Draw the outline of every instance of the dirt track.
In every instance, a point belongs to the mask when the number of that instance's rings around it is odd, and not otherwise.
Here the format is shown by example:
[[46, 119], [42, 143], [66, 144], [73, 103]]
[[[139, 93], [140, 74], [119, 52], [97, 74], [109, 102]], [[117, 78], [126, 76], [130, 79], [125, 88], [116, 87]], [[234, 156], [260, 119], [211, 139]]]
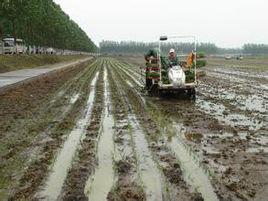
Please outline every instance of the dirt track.
[[135, 61], [131, 64], [111, 58], [100, 58], [90, 64], [81, 66], [39, 80], [1, 94], [0, 108], [1, 156], [1, 184], [0, 199], [23, 200], [104, 200], [154, 200], [266, 200], [268, 191], [267, 182], [267, 149], [268, 145], [267, 126], [267, 76], [231, 70], [227, 68], [205, 68], [207, 75], [200, 80], [196, 102], [180, 98], [172, 99], [152, 97], [147, 96], [142, 90], [143, 83], [139, 76], [140, 70]]

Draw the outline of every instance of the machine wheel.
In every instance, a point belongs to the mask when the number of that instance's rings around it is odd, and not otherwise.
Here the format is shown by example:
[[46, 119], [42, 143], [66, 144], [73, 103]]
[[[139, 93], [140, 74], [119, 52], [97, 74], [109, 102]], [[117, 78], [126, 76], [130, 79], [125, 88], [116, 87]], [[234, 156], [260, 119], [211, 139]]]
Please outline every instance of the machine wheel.
[[189, 89], [187, 92], [187, 94], [191, 101], [192, 100], [196, 100], [196, 92], [195, 88], [191, 88], [193, 89]]
[[159, 92], [158, 85], [154, 84], [154, 86], [153, 84], [149, 90], [148, 89], [149, 95], [154, 96], [159, 96]]
[[149, 90], [151, 89], [152, 85], [152, 80], [150, 79], [146, 79], [146, 89]]

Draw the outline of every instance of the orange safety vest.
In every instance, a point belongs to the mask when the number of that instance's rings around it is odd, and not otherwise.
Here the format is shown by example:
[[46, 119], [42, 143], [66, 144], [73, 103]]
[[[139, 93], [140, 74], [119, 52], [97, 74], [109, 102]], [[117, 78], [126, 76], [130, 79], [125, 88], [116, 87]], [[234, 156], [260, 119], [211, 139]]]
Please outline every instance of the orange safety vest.
[[187, 58], [187, 67], [191, 68], [192, 65], [194, 61], [195, 57], [194, 53], [192, 51]]

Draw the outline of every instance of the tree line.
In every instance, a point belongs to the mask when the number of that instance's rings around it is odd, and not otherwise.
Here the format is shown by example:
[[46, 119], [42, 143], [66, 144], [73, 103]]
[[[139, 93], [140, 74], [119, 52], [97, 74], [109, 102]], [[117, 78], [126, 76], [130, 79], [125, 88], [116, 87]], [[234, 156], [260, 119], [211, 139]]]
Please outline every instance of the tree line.
[[63, 49], [92, 52], [96, 50], [96, 46], [82, 29], [66, 14], [62, 10], [59, 5], [58, 5], [51, 0], [1, 0], [0, 5], [0, 39], [10, 36], [15, 38], [22, 38], [28, 45], [47, 46]]
[[243, 53], [246, 54], [260, 55], [261, 54], [268, 54], [268, 45], [264, 44], [245, 44], [243, 47]]
[[[115, 42], [117, 41], [102, 41], [100, 44], [100, 49], [102, 53], [135, 53], [144, 53], [148, 51], [150, 49], [158, 49], [158, 43], [156, 42], [146, 43], [142, 42], [128, 41]], [[190, 51], [194, 49], [194, 43], [175, 43], [165, 42], [167, 43], [162, 43], [161, 50], [164, 52], [168, 52], [170, 48], [175, 48], [177, 52], [186, 53], [192, 52]], [[198, 43], [197, 46], [198, 50], [208, 52], [206, 53], [211, 54], [215, 52], [217, 48], [214, 44], [210, 43]]]
[[[149, 49], [158, 49], [158, 42], [151, 42], [147, 43], [143, 42], [127, 41], [115, 42], [117, 41], [102, 41], [100, 44], [100, 49], [101, 53], [105, 53], [126, 54], [142, 54], [146, 53]], [[221, 48], [212, 43], [197, 43], [197, 52], [203, 52], [208, 55], [217, 54], [250, 54], [254, 55], [263, 54], [268, 54], [268, 45], [260, 44], [246, 44], [241, 48]], [[161, 44], [161, 48], [164, 53], [168, 52], [170, 48], [175, 48], [176, 51], [183, 54], [187, 54], [194, 49], [194, 43], [172, 43], [166, 42]]]

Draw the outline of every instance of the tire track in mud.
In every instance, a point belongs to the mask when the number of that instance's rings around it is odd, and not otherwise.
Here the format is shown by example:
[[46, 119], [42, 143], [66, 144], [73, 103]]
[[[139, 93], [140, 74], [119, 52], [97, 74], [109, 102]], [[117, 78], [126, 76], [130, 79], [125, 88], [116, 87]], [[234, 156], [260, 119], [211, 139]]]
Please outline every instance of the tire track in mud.
[[[202, 166], [204, 166], [205, 170], [209, 170], [209, 175], [213, 178], [211, 181], [217, 193], [221, 200], [232, 200], [249, 199], [237, 191], [235, 186], [236, 184], [234, 178], [239, 179], [237, 176], [244, 172], [240, 167], [239, 163], [243, 164], [247, 159], [239, 155], [244, 153], [235, 151], [236, 147], [241, 146], [239, 136], [234, 138], [229, 138], [229, 133], [235, 132], [228, 126], [222, 126], [212, 118], [205, 114], [200, 113], [200, 116], [193, 116], [197, 113], [188, 109], [187, 115], [183, 114], [178, 114], [171, 112], [178, 109], [184, 111], [184, 109], [179, 105], [174, 104], [173, 107], [167, 110], [166, 114], [176, 120], [176, 124], [180, 133], [181, 138], [183, 138], [182, 142], [188, 145], [190, 153], [193, 152], [199, 159], [196, 163], [202, 162]], [[248, 182], [242, 181], [240, 177], [239, 182], [240, 180], [241, 189], [247, 189], [250, 194], [250, 188], [246, 187]], [[236, 158], [238, 170], [232, 169], [237, 165], [231, 165], [235, 162], [229, 162]], [[184, 115], [184, 119], [178, 121], [176, 118], [182, 118]], [[188, 105], [187, 108], [191, 107], [195, 108], [195, 106]], [[158, 103], [156, 107], [160, 107]], [[171, 121], [169, 125], [173, 125]], [[227, 167], [223, 165], [227, 163]], [[169, 106], [163, 108], [167, 109]], [[206, 121], [202, 120], [204, 117]], [[194, 117], [194, 120], [190, 119]], [[174, 134], [170, 135], [174, 137]], [[210, 138], [210, 133], [212, 137]], [[244, 178], [248, 177], [241, 177]]]
[[[181, 162], [180, 165], [182, 166], [183, 170], [183, 174], [186, 181], [192, 186], [196, 188], [200, 188], [198, 190], [202, 195], [205, 200], [215, 200], [218, 198], [217, 197], [212, 186], [211, 186], [209, 177], [204, 171], [201, 167], [200, 169], [198, 164], [197, 166], [196, 163], [193, 157], [192, 155], [191, 157], [191, 152], [187, 151], [187, 148], [183, 147], [186, 146], [179, 143], [181, 140], [177, 141], [173, 140], [173, 142], [168, 142], [167, 138], [168, 135], [164, 136], [162, 136], [159, 141], [161, 145], [161, 141], [170, 146], [166, 147], [164, 146], [166, 150], [170, 149], [172, 153], [170, 158], [174, 157], [172, 155], [176, 155], [176, 159]], [[180, 156], [175, 154], [178, 149], [182, 151], [184, 151], [185, 157], [177, 157]], [[155, 123], [161, 126], [161, 122], [163, 125], [163, 121], [166, 121], [164, 116], [164, 118], [160, 119], [161, 120]], [[146, 100], [147, 104], [150, 108], [152, 104], [151, 100]], [[185, 159], [187, 163], [191, 162], [189, 167], [185, 166]], [[163, 127], [168, 127], [168, 125], [172, 127], [172, 124], [168, 124], [168, 122], [165, 123], [167, 124]], [[188, 168], [192, 165], [198, 169], [194, 170], [193, 168]], [[204, 189], [205, 185], [203, 187], [202, 183], [207, 184], [208, 184], [206, 189], [205, 187]], [[159, 112], [155, 118], [162, 116]], [[150, 109], [157, 111], [157, 109], [156, 108]], [[153, 112], [151, 112], [151, 116], [154, 116]], [[174, 129], [169, 129], [172, 130], [176, 130], [176, 128]], [[154, 140], [152, 136], [152, 141]], [[163, 131], [160, 132], [164, 133]], [[165, 151], [168, 152], [170, 151]]]
[[[15, 123], [20, 125], [16, 126], [16, 131], [18, 130], [22, 131], [28, 128], [30, 128], [30, 130], [34, 130], [32, 129], [39, 130], [36, 127], [40, 125], [40, 122], [37, 121], [43, 120], [41, 121], [44, 122], [46, 118], [46, 116], [50, 116], [55, 118], [54, 119], [50, 119], [50, 122], [56, 122], [61, 120], [68, 111], [70, 108], [72, 104], [74, 104], [77, 99], [73, 101], [69, 106], [68, 103], [68, 98], [64, 96], [63, 100], [59, 100], [56, 102], [51, 103], [51, 101], [48, 105], [46, 102], [48, 102], [49, 98], [55, 100], [54, 96], [55, 97], [57, 97], [58, 93], [58, 91], [56, 95], [52, 95], [47, 99], [42, 102], [39, 107], [39, 108], [41, 112], [37, 112], [36, 114], [37, 118], [33, 120], [32, 124], [28, 125], [24, 123], [21, 124], [17, 122]], [[19, 151], [18, 147], [22, 144], [19, 140], [17, 143], [12, 145], [17, 148], [15, 150]], [[25, 152], [30, 152], [30, 149], [34, 149], [31, 147]], [[79, 92], [81, 90], [81, 86], [80, 88], [76, 90]], [[40, 141], [40, 139], [35, 139], [36, 142]], [[74, 83], [68, 80], [67, 82], [71, 82], [73, 85]], [[83, 71], [87, 70], [87, 68], [84, 68]], [[47, 133], [47, 130], [43, 132]], [[10, 141], [10, 136], [8, 138]], [[80, 74], [78, 73], [77, 77]], [[7, 156], [9, 157], [11, 157], [12, 156]], [[44, 109], [41, 108], [44, 107]], [[5, 157], [7, 157], [6, 156], [2, 156]], [[66, 107], [67, 104], [68, 106]], [[26, 131], [29, 132], [31, 131]]]
[[117, 83], [117, 87], [122, 93], [122, 94], [125, 98], [125, 103], [128, 108], [128, 113], [127, 117], [130, 127], [131, 138], [132, 138], [134, 149], [137, 160], [139, 173], [146, 195], [146, 200], [162, 200], [163, 195], [162, 191], [163, 187], [162, 186], [161, 175], [158, 169], [156, 164], [154, 162], [151, 155], [142, 129], [141, 129], [139, 124], [134, 113], [133, 114], [133, 109], [129, 101], [125, 92], [122, 87], [120, 87]]
[[[227, 79], [237, 79], [238, 77], [238, 80], [241, 79], [245, 81], [249, 81], [248, 79], [250, 78], [250, 82], [252, 80], [265, 83], [266, 81], [266, 84], [268, 80], [268, 76], [267, 72], [263, 71], [262, 74], [259, 72], [250, 72], [238, 70], [219, 68], [211, 68], [213, 69], [207, 68], [207, 72], [208, 70], [210, 74], [214, 76], [223, 76]], [[254, 68], [253, 65], [252, 68]]]
[[[197, 104], [191, 104], [180, 101], [178, 105], [175, 101], [169, 101], [153, 99], [157, 106], [162, 112], [160, 113], [172, 118], [179, 126], [178, 130], [185, 129], [181, 134], [182, 140], [197, 156], [209, 172], [212, 177], [212, 182], [221, 200], [251, 200], [259, 189], [264, 189], [267, 182], [265, 171], [256, 171], [253, 169], [263, 169], [267, 163], [265, 157], [265, 146], [267, 146], [267, 141], [264, 134], [267, 128], [261, 125], [253, 128], [253, 130], [249, 131], [247, 125], [240, 125], [239, 120], [234, 122], [232, 126], [219, 122], [217, 117], [222, 116], [224, 119], [224, 113], [213, 115], [216, 111], [211, 108], [210, 112], [206, 112], [201, 109], [198, 101], [204, 102], [212, 100], [206, 97], [210, 90], [216, 88], [217, 92], [220, 96], [215, 98], [217, 99], [211, 103], [216, 106], [219, 104], [231, 110], [230, 113], [234, 112], [243, 115], [244, 108], [234, 109], [228, 102], [220, 99], [225, 95], [221, 94], [221, 90], [234, 88], [236, 93], [243, 96], [244, 92], [239, 90], [241, 87], [239, 81], [234, 87], [233, 83], [224, 82], [223, 86], [217, 86], [222, 80], [214, 79], [211, 85], [210, 80], [209, 85], [203, 89], [201, 82], [201, 95], [198, 91]], [[257, 111], [251, 116], [247, 124], [254, 124], [255, 115], [259, 116], [258, 118], [265, 120], [265, 116]], [[249, 152], [260, 150], [254, 155]], [[237, 119], [234, 114], [232, 119]], [[255, 168], [250, 164], [256, 164]], [[171, 120], [170, 125], [174, 124]], [[147, 100], [147, 104], [151, 102]], [[252, 144], [255, 147], [251, 148]], [[260, 149], [256, 148], [257, 145]]]
[[[231, 79], [226, 83], [224, 75], [221, 81], [214, 77], [214, 74], [209, 74], [206, 78], [202, 80], [200, 89], [201, 93], [200, 98], [203, 105], [201, 109], [214, 118], [219, 120], [219, 123], [233, 129], [233, 132], [226, 132], [224, 128], [220, 133], [205, 137], [204, 140], [211, 148], [202, 147], [206, 156], [204, 162], [214, 169], [214, 175], [219, 178], [221, 177], [220, 182], [224, 184], [234, 194], [233, 199], [246, 200], [251, 200], [256, 196], [260, 197], [266, 187], [267, 190], [267, 178], [267, 171], [257, 171], [254, 169], [263, 169], [267, 163], [268, 138], [266, 134], [267, 132], [267, 115], [265, 115], [267, 98], [265, 94], [261, 88], [257, 89], [253, 89], [253, 85], [248, 85], [248, 81], [243, 79]], [[203, 104], [205, 100], [207, 105]], [[263, 200], [259, 198], [255, 200]]]
[[[169, 132], [169, 136], [163, 136], [161, 140], [165, 143], [169, 145], [168, 148], [172, 151], [173, 155], [175, 153], [177, 160], [180, 161], [180, 165], [183, 171], [182, 172], [184, 180], [200, 192], [205, 200], [214, 200], [218, 199], [216, 194], [214, 193], [214, 189], [215, 185], [211, 186], [210, 175], [205, 172], [209, 168], [202, 169], [205, 167], [199, 167], [200, 161], [195, 159], [196, 157], [193, 150], [185, 144], [181, 144], [182, 139], [176, 139], [174, 132], [176, 130], [168, 128]], [[157, 115], [153, 114], [155, 112], [151, 112], [152, 116], [154, 116], [157, 120], [158, 116], [163, 117], [159, 119], [156, 123], [160, 126], [164, 121], [166, 125], [162, 125], [162, 130], [167, 127], [173, 127], [174, 121], [170, 118], [170, 114], [165, 115], [161, 112], [157, 113]], [[151, 100], [147, 100], [147, 105], [153, 110], [157, 111], [158, 107], [160, 111], [164, 108], [161, 104], [157, 106], [152, 103]], [[184, 163], [189, 163], [189, 158], [191, 165], [197, 168], [197, 171], [192, 168], [187, 168], [187, 165], [184, 165]], [[178, 148], [183, 152], [184, 158], [177, 152]], [[199, 186], [203, 184], [208, 184], [208, 187], [204, 186]], [[173, 111], [176, 111], [176, 108], [172, 108]], [[161, 102], [161, 98], [157, 100]], [[212, 182], [214, 184], [213, 179]], [[167, 121], [165, 120], [170, 119]], [[215, 188], [218, 189], [219, 187]]]
[[137, 160], [130, 133], [128, 119], [127, 121], [128, 108], [125, 103], [124, 97], [124, 93], [118, 89], [119, 84], [114, 77], [111, 71], [111, 64], [109, 61], [108, 70], [108, 79], [110, 84], [111, 90], [112, 111], [113, 111], [115, 118], [115, 133], [114, 137], [115, 145], [115, 166], [117, 181], [113, 188], [109, 193], [107, 199], [110, 201], [131, 200], [136, 201], [140, 201], [145, 200], [145, 194], [142, 188], [137, 169]]
[[103, 92], [104, 94], [103, 71], [103, 59], [99, 59], [102, 61], [98, 68], [101, 68], [98, 79], [96, 85], [94, 104], [93, 109], [91, 114], [91, 118], [85, 134], [81, 141], [81, 144], [77, 152], [77, 154], [73, 161], [72, 166], [69, 170], [65, 180], [63, 186], [60, 197], [57, 199], [64, 200], [88, 200], [84, 192], [84, 189], [87, 181], [91, 174], [93, 174], [95, 167], [97, 163], [96, 159], [96, 155], [98, 139], [99, 138], [102, 119], [102, 115], [104, 102]]
[[117, 60], [115, 59], [116, 62], [122, 66], [126, 67], [127, 70], [131, 71], [138, 76], [140, 75], [140, 67], [139, 67], [136, 65], [134, 65], [130, 63], [125, 61]]
[[52, 126], [48, 127], [45, 134], [46, 134], [48, 139], [42, 142], [38, 145], [42, 148], [37, 158], [32, 161], [23, 174], [19, 182], [19, 186], [12, 197], [12, 199], [33, 199], [33, 194], [37, 189], [40, 185], [47, 172], [49, 166], [52, 161], [54, 155], [55, 155], [56, 151], [63, 141], [63, 136], [71, 130], [75, 126], [74, 121], [78, 118], [79, 114], [86, 102], [86, 95], [90, 90], [87, 83], [89, 80], [93, 78], [93, 75], [96, 69], [96, 65], [91, 68], [91, 66], [87, 66], [88, 70], [84, 78], [78, 81], [82, 82], [77, 85], [75, 83], [74, 87], [80, 86], [80, 90], [83, 91], [83, 95], [76, 101], [66, 114], [62, 115], [60, 112], [61, 119]]
[[91, 82], [90, 86], [90, 92], [87, 101], [86, 107], [80, 118], [76, 123], [76, 125], [70, 133], [68, 137], [64, 143], [63, 147], [58, 154], [51, 170], [51, 173], [47, 179], [44, 189], [40, 192], [38, 197], [48, 200], [57, 200], [60, 194], [62, 186], [66, 177], [68, 169], [69, 169], [73, 158], [80, 140], [84, 135], [86, 128], [91, 116], [92, 110], [94, 104], [93, 102], [95, 94], [95, 88], [96, 82], [98, 78], [99, 72], [97, 72]]
[[[7, 197], [12, 192], [8, 192], [16, 187], [23, 172], [30, 163], [38, 157], [40, 150], [38, 146], [46, 140], [43, 138], [47, 136], [46, 131], [40, 137], [39, 134], [40, 130], [44, 130], [48, 124], [50, 128], [54, 123], [51, 119], [51, 117], [60, 111], [65, 103], [64, 101], [57, 102], [57, 104], [50, 105], [54, 107], [48, 110], [48, 104], [49, 100], [54, 98], [58, 88], [64, 85], [64, 83], [71, 79], [72, 76], [79, 74], [79, 71], [86, 69], [87, 64], [81, 64], [83, 65], [76, 66], [66, 69], [64, 69], [40, 78], [24, 85], [10, 89], [1, 94], [1, 107], [0, 116], [3, 117], [0, 122], [1, 138], [1, 157], [6, 161], [1, 164], [1, 173], [4, 173], [3, 178], [1, 175], [1, 188], [8, 190], [0, 192], [0, 199]], [[5, 186], [8, 182], [12, 182], [9, 187]]]
[[97, 154], [98, 164], [93, 175], [89, 178], [86, 184], [85, 189], [85, 193], [90, 200], [95, 201], [102, 200], [106, 200], [107, 196], [109, 192], [112, 188], [115, 182], [115, 178], [113, 165], [114, 159], [114, 128], [113, 130], [114, 124], [114, 120], [113, 115], [111, 112], [111, 104], [110, 91], [107, 74], [107, 67], [104, 63], [104, 106], [103, 117], [100, 130], [101, 129], [97, 147]]
[[197, 99], [197, 103], [202, 111], [211, 115], [222, 123], [241, 130], [241, 129], [253, 131], [259, 130], [263, 126], [265, 119], [264, 115], [267, 108], [264, 106], [267, 105], [267, 97], [259, 90], [255, 90], [251, 93], [249, 88], [244, 86], [241, 89], [241, 83], [238, 87], [234, 82], [222, 83], [219, 80], [220, 85], [213, 85], [213, 81], [215, 84], [215, 78], [209, 74], [201, 83], [199, 89], [199, 99]]
[[[140, 95], [134, 90], [133, 92], [133, 88], [129, 89], [130, 85], [126, 90], [128, 83], [123, 81], [130, 78], [122, 78], [120, 73], [115, 76], [120, 80], [121, 85], [123, 84], [126, 95], [125, 96], [129, 97], [130, 103], [134, 108], [135, 113], [141, 114], [138, 115], [142, 122], [146, 122], [148, 124], [145, 126], [143, 125], [147, 131], [147, 138], [150, 143], [150, 149], [154, 152], [155, 158], [158, 162], [157, 166], [158, 166], [162, 169], [163, 173], [167, 178], [170, 183], [162, 181], [165, 186], [169, 192], [165, 192], [163, 196], [164, 200], [181, 200], [179, 199], [187, 200], [191, 200], [196, 199], [200, 196], [191, 192], [185, 183], [183, 183], [182, 174], [176, 159], [166, 150], [162, 142], [157, 143], [155, 138], [159, 134], [156, 128], [156, 125], [152, 125], [152, 121], [150, 124], [148, 121], [149, 118], [145, 111], [144, 106], [144, 102], [140, 99]], [[118, 69], [115, 64], [114, 71]], [[137, 107], [139, 109], [137, 112]], [[153, 134], [155, 131], [155, 136]]]
[[144, 87], [144, 83], [143, 85], [142, 82], [145, 83], [145, 80], [142, 81], [141, 76], [141, 74], [131, 68], [130, 64], [124, 63], [124, 64], [116, 60], [114, 60], [114, 62], [117, 66], [118, 67], [124, 71], [139, 87], [143, 88]]

